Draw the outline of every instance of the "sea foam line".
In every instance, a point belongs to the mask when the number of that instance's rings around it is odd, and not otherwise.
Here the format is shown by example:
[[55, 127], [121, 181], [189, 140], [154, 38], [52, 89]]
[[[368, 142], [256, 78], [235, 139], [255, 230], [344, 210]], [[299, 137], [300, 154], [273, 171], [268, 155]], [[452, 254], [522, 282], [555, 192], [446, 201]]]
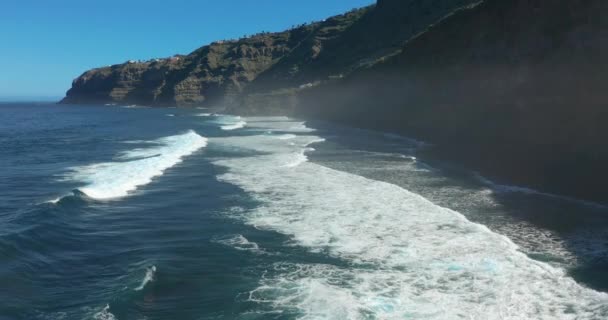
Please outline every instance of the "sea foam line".
[[108, 305], [106, 305], [102, 310], [97, 313], [93, 315], [93, 319], [96, 320], [116, 320], [116, 318], [110, 311], [110, 306]]
[[124, 197], [139, 187], [150, 183], [154, 177], [161, 176], [165, 170], [172, 167], [181, 162], [183, 158], [193, 153], [207, 145], [207, 139], [192, 131], [183, 134], [167, 137], [147, 142], [152, 144], [152, 147], [130, 150], [119, 155], [118, 159], [123, 161], [101, 163], [72, 168], [70, 173], [65, 177], [69, 180], [80, 181], [87, 184], [78, 189], [87, 196], [96, 199], [110, 199]]
[[143, 277], [142, 281], [138, 287], [133, 290], [137, 291], [140, 291], [144, 289], [147, 284], [153, 281], [154, 281], [157, 269], [156, 266], [151, 266], [153, 267], [147, 268], [144, 278]]
[[[529, 258], [509, 239], [467, 219], [460, 213], [437, 205], [423, 197], [398, 186], [327, 168], [314, 163], [305, 162], [286, 170], [282, 165], [292, 157], [294, 150], [292, 146], [266, 135], [222, 138], [221, 143], [259, 151], [259, 155], [218, 160], [213, 163], [228, 169], [217, 179], [239, 186], [261, 205], [237, 218], [259, 229], [277, 232], [289, 236], [293, 242], [312, 252], [326, 254], [346, 262], [348, 266], [319, 263], [278, 263], [268, 277], [260, 279], [260, 286], [250, 294], [250, 299], [285, 314], [294, 314], [303, 319], [441, 319], [464, 318], [487, 319], [600, 319], [608, 317], [608, 295], [579, 285], [562, 270]], [[299, 136], [292, 141], [299, 146], [306, 146], [319, 138], [312, 136]]]

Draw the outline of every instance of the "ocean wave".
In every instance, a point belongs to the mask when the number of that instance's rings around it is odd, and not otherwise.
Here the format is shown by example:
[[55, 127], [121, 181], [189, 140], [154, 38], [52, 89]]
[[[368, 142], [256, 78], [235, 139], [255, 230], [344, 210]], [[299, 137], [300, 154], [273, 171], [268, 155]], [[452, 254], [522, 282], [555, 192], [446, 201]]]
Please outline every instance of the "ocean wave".
[[122, 153], [117, 158], [123, 161], [102, 163], [72, 168], [70, 173], [65, 177], [69, 180], [80, 181], [88, 184], [78, 189], [87, 196], [94, 199], [110, 199], [124, 197], [139, 187], [150, 183], [154, 177], [162, 175], [165, 170], [181, 162], [183, 158], [206, 146], [208, 140], [192, 131], [183, 134], [163, 138], [147, 142], [151, 144], [149, 148], [136, 149]]
[[284, 166], [291, 168], [296, 167], [303, 163], [308, 162], [308, 158], [306, 153], [311, 152], [316, 150], [313, 148], [309, 147], [311, 144], [323, 142], [326, 140], [322, 138], [316, 138], [318, 139], [313, 139], [307, 142], [303, 146], [303, 148], [296, 152], [285, 157], [289, 158]]
[[133, 105], [120, 106], [122, 107], [120, 108], [131, 109], [135, 109], [146, 108], [150, 108], [146, 106], [142, 106], [133, 104]]
[[304, 121], [300, 121], [292, 119], [285, 117], [247, 117], [247, 125], [248, 129], [259, 130], [265, 132], [300, 133], [309, 133], [314, 132], [317, 130], [312, 128], [307, 127]]
[[221, 128], [223, 130], [229, 131], [243, 128], [246, 126], [247, 122], [243, 121], [238, 121], [238, 122], [230, 124], [222, 125]]
[[148, 283], [149, 283], [155, 280], [156, 273], [157, 269], [156, 266], [152, 266], [148, 268], [147, 267], [145, 275], [142, 281], [138, 287], [133, 290], [137, 291], [140, 291], [144, 289]]
[[286, 157], [286, 162], [283, 166], [285, 167], [292, 168], [297, 166], [308, 161], [308, 157], [306, 155], [306, 149], [294, 153]]
[[45, 202], [45, 203], [54, 204], [58, 204], [61, 200], [64, 197], [59, 197], [52, 200], [46, 201]]
[[562, 270], [529, 258], [509, 239], [467, 219], [460, 213], [437, 205], [421, 196], [398, 186], [331, 169], [311, 162], [302, 162], [288, 169], [283, 166], [296, 152], [321, 138], [313, 136], [297, 136], [292, 146], [266, 135], [223, 138], [219, 142], [232, 146], [255, 149], [258, 153], [250, 157], [222, 159], [213, 162], [229, 170], [219, 176], [218, 180], [239, 186], [261, 204], [257, 208], [237, 217], [253, 227], [287, 235], [296, 244], [313, 252], [324, 253], [346, 262], [348, 266], [316, 263], [281, 263], [274, 266], [274, 270], [262, 279], [259, 287], [250, 293], [250, 300], [287, 314], [298, 314], [301, 319], [360, 319], [373, 318], [386, 319], [421, 318], [430, 319], [463, 318], [492, 319], [600, 319], [608, 317], [608, 295], [579, 285]]
[[102, 310], [94, 314], [93, 317], [94, 320], [116, 320], [116, 317], [111, 313], [109, 309], [110, 309], [109, 305], [106, 305]]

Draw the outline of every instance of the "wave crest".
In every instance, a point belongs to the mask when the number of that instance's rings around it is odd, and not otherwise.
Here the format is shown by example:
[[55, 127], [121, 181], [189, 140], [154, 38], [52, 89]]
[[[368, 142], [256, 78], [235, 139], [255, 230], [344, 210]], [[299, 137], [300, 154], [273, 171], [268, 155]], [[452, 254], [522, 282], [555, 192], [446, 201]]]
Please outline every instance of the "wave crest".
[[153, 267], [147, 268], [146, 273], [140, 285], [136, 288], [135, 287], [135, 291], [140, 291], [144, 289], [147, 284], [153, 281], [154, 281], [157, 269], [156, 266], [151, 266]]
[[71, 172], [66, 178], [87, 183], [84, 187], [77, 189], [91, 198], [101, 200], [125, 197], [139, 187], [150, 183], [154, 177], [161, 176], [165, 170], [181, 162], [183, 157], [188, 156], [207, 145], [207, 139], [192, 131], [186, 133], [150, 141], [153, 146], [147, 148], [137, 149], [125, 152], [117, 157], [124, 161], [93, 164], [87, 166], [71, 168]]

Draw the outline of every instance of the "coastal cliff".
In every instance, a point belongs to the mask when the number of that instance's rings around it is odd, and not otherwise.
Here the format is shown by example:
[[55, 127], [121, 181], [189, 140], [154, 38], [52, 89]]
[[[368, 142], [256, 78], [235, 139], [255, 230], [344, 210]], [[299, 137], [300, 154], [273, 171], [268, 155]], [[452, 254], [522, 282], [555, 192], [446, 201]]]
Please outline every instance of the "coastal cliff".
[[249, 95], [266, 94], [277, 90], [306, 88], [333, 79], [343, 78], [353, 71], [372, 64], [382, 57], [397, 53], [410, 38], [455, 9], [474, 1], [468, 0], [401, 1], [385, 0], [375, 5], [359, 9], [318, 22], [298, 26], [283, 32], [270, 33], [266, 32], [236, 40], [218, 41], [202, 47], [189, 54], [147, 61], [132, 61], [87, 71], [74, 80], [62, 103], [72, 104], [115, 103], [167, 106], [230, 106], [232, 111], [239, 112], [239, 105], [243, 100], [252, 99]]
[[[225, 98], [233, 97], [241, 93], [245, 87], [268, 69], [289, 57], [301, 64], [308, 64], [307, 59], [315, 59], [325, 42], [341, 30], [346, 29], [372, 8], [363, 8], [316, 23], [301, 25], [288, 31], [273, 33], [264, 32], [237, 40], [228, 40], [218, 41], [202, 47], [187, 55], [147, 61], [130, 61], [120, 64], [87, 71], [75, 80], [61, 103], [122, 103], [148, 105], [177, 106], [209, 106], [224, 102]], [[292, 76], [298, 72], [297, 65], [289, 65], [285, 77]]]
[[345, 79], [305, 93], [301, 100], [300, 116], [320, 117], [353, 125], [400, 132], [436, 143], [434, 151], [451, 160], [455, 159], [499, 181], [531, 187], [540, 190], [603, 202], [607, 200], [606, 191], [608, 151], [606, 144], [608, 133], [608, 91], [605, 86], [608, 69], [605, 58], [608, 53], [608, 3], [601, 0], [515, 0], [509, 1], [487, 0], [478, 4], [457, 10], [408, 42], [399, 54], [380, 62]]
[[432, 155], [457, 161], [499, 181], [600, 202], [608, 202], [604, 189], [608, 180], [606, 137], [608, 91], [603, 87], [608, 73], [605, 57], [608, 52], [608, 3], [602, 0], [520, 0], [450, 1], [381, 0], [375, 5], [279, 33], [265, 33], [239, 40], [218, 42], [203, 47], [188, 55], [144, 62], [132, 62], [88, 71], [76, 78], [63, 103], [117, 103], [188, 106], [221, 106], [226, 112], [250, 115], [294, 115], [305, 118], [327, 120], [362, 127], [401, 133], [423, 139], [435, 144]]

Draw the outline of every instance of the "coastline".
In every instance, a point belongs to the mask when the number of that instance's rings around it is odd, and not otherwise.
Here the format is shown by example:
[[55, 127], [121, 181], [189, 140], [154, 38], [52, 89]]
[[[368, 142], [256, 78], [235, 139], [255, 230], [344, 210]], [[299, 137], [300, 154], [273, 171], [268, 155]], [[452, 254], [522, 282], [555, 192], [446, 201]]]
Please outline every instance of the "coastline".
[[[522, 192], [543, 195], [600, 208], [608, 207], [601, 185], [602, 181], [593, 179], [594, 174], [602, 165], [603, 161], [591, 159], [587, 163], [566, 168], [567, 164], [582, 160], [574, 154], [568, 157], [552, 146], [522, 145], [517, 143], [501, 142], [488, 140], [481, 142], [473, 140], [469, 142], [460, 139], [454, 143], [455, 137], [447, 137], [440, 131], [433, 133], [427, 130], [415, 134], [403, 127], [395, 126], [389, 122], [383, 126], [373, 119], [369, 121], [344, 118], [340, 119], [326, 115], [304, 113], [302, 108], [303, 100], [300, 96], [288, 106], [283, 107], [296, 112], [276, 113], [276, 110], [269, 112], [256, 104], [248, 107], [226, 107], [222, 106], [204, 107], [208, 112], [239, 116], [288, 116], [305, 121], [320, 121], [352, 128], [401, 137], [410, 141], [417, 141], [428, 146], [421, 151], [420, 157], [430, 161], [435, 161], [460, 168], [465, 171], [479, 174], [492, 187], [498, 186], [504, 192]], [[586, 175], [588, 181], [593, 181], [596, 187], [582, 186], [579, 182]], [[80, 103], [77, 105], [93, 105], [108, 106], [109, 103]], [[151, 106], [155, 108], [175, 108], [175, 106]], [[191, 107], [183, 107], [189, 109], [200, 109]], [[249, 112], [238, 112], [238, 110], [246, 110]]]

